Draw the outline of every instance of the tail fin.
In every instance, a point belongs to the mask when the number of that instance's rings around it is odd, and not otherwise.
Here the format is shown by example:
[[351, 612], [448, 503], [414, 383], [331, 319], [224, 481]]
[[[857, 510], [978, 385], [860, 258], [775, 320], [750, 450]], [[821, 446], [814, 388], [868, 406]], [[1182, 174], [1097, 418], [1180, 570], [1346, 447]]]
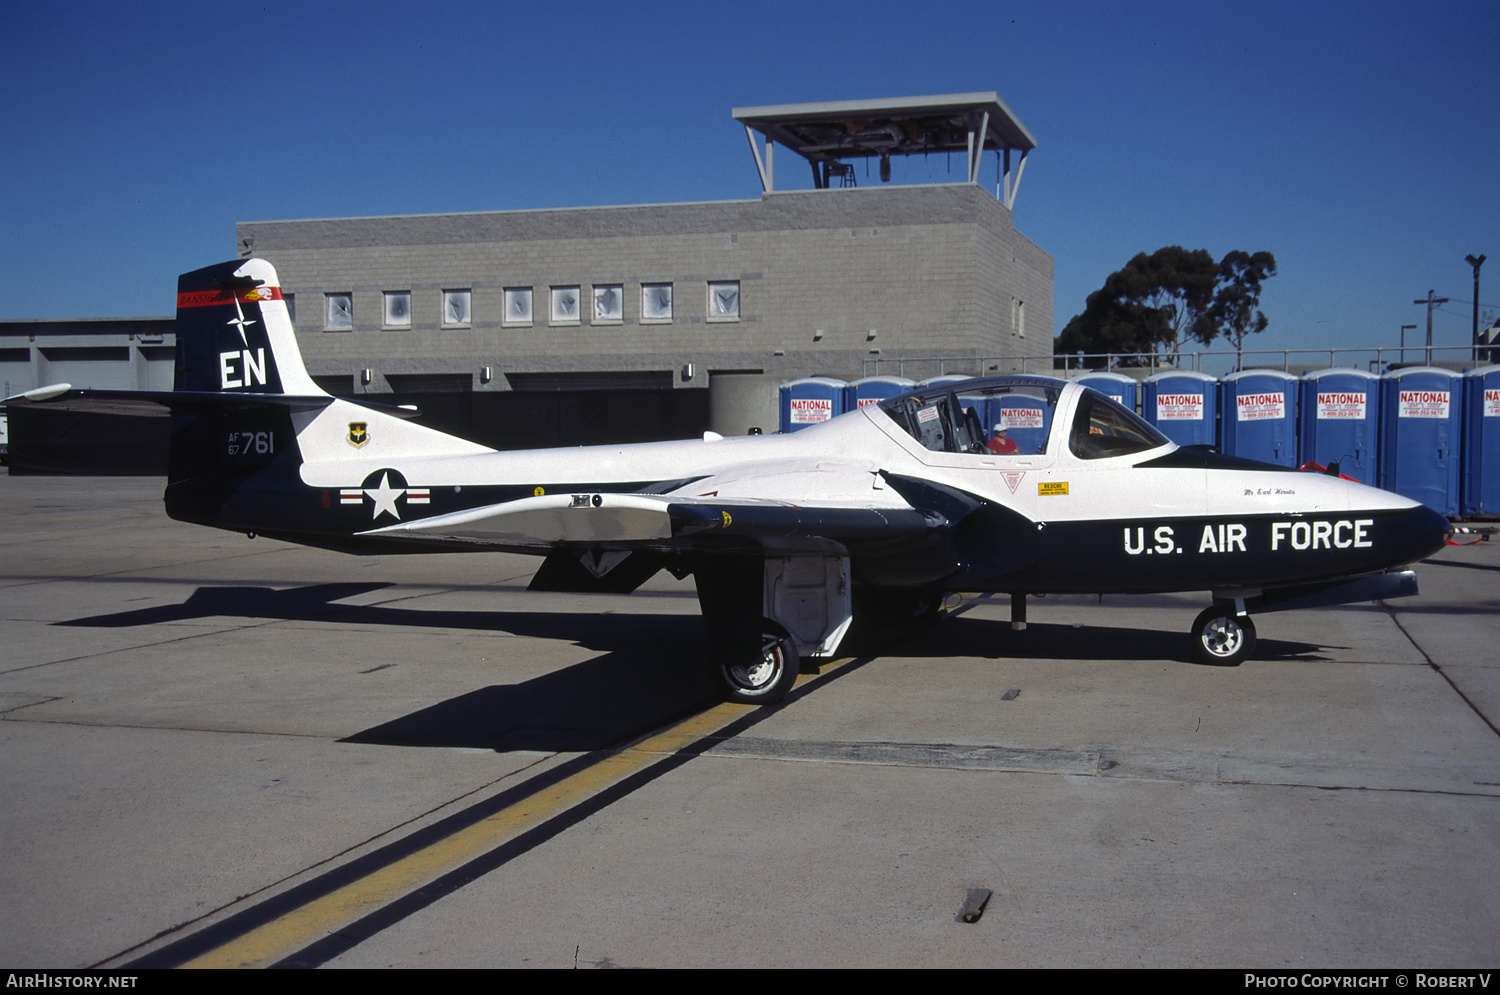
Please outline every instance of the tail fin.
[[263, 259], [247, 259], [218, 264], [181, 275], [178, 282], [176, 332], [177, 347], [166, 503], [168, 514], [177, 519], [240, 529], [261, 510], [282, 500], [295, 486], [300, 459], [292, 416], [294, 407], [321, 408], [333, 400], [306, 374], [275, 268]]
[[248, 259], [214, 265], [181, 275], [178, 284], [176, 322], [177, 344], [176, 391], [282, 394], [313, 397], [326, 396], [307, 374], [298, 349], [289, 313], [274, 266], [263, 259]]

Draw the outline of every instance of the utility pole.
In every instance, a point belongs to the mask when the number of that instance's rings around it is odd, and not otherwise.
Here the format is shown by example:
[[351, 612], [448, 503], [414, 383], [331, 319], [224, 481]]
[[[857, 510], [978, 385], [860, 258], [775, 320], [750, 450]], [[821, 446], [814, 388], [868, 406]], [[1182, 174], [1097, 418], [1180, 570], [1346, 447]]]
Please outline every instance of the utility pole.
[[1487, 257], [1484, 253], [1477, 256], [1470, 254], [1464, 258], [1472, 267], [1474, 279], [1472, 337], [1473, 348], [1473, 359], [1477, 362], [1480, 354], [1479, 321], [1480, 268]]
[[1427, 304], [1427, 312], [1426, 348], [1425, 365], [1431, 366], [1432, 361], [1432, 318], [1434, 308], [1439, 304], [1449, 302], [1448, 298], [1436, 298], [1434, 290], [1430, 289], [1427, 298], [1414, 300], [1414, 304]]

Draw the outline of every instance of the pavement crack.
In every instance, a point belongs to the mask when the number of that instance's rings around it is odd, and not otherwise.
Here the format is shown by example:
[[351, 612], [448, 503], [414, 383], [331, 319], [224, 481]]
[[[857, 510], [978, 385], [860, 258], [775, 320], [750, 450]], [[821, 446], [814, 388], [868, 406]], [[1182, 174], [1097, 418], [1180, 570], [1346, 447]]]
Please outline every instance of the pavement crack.
[[1441, 666], [1437, 664], [1404, 626], [1396, 611], [1385, 602], [1379, 602], [1396, 626], [1421, 655], [1429, 667], [1441, 677], [1453, 691], [1470, 709], [1496, 736], [1500, 738], [1500, 728], [1462, 691]]
[[[1003, 774], [1033, 774], [1072, 777], [1084, 776], [1124, 781], [1301, 788], [1500, 798], [1499, 792], [1483, 790], [1483, 781], [1471, 781], [1475, 788], [1368, 783], [1377, 780], [1414, 780], [1425, 772], [1330, 764], [1292, 765], [1272, 760], [1214, 753], [1182, 753], [1142, 752], [1102, 746], [1073, 749], [1020, 748], [995, 745], [869, 742], [818, 742], [740, 737], [717, 739], [702, 753], [717, 759], [764, 760], [811, 764], [843, 764], [876, 767], [962, 770]], [[1265, 769], [1267, 777], [1244, 776], [1245, 767]]]

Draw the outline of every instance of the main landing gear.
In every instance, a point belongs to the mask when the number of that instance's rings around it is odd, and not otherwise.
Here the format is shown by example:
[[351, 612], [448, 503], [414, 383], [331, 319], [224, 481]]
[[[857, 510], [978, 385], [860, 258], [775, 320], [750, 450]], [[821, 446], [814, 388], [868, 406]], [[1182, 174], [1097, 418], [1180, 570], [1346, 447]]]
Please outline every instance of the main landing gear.
[[795, 642], [788, 636], [773, 630], [767, 624], [767, 631], [763, 633], [761, 649], [758, 658], [749, 660], [735, 660], [726, 656], [719, 663], [720, 677], [729, 700], [747, 704], [766, 704], [780, 700], [793, 688], [800, 669], [800, 659]]
[[1256, 629], [1249, 615], [1231, 603], [1221, 603], [1208, 607], [1196, 617], [1191, 630], [1195, 657], [1201, 663], [1220, 666], [1238, 666], [1253, 652], [1256, 642]]
[[824, 658], [832, 657], [852, 622], [850, 577], [847, 549], [829, 542], [808, 540], [798, 549], [759, 550], [694, 564], [694, 574], [717, 676], [729, 701], [765, 706], [781, 700], [792, 690], [799, 674], [801, 657]]

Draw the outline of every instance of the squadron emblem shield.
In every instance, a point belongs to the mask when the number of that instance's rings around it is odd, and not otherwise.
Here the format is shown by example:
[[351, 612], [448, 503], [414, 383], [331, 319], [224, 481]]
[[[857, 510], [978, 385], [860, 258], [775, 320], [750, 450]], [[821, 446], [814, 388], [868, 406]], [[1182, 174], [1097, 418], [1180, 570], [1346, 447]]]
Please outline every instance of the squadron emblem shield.
[[346, 439], [351, 446], [358, 448], [365, 446], [369, 440], [366, 422], [351, 422], [347, 425], [349, 429]]

